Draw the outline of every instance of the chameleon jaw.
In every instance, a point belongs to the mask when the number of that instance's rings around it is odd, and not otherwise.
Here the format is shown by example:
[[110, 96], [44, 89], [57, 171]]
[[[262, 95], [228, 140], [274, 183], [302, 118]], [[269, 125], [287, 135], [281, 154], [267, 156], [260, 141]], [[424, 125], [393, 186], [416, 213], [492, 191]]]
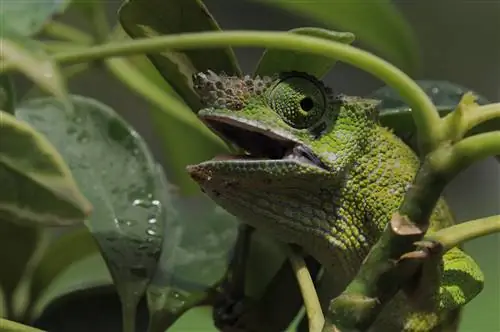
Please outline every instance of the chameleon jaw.
[[330, 170], [311, 149], [301, 143], [273, 132], [248, 123], [222, 116], [210, 115], [200, 116], [206, 124], [221, 136], [246, 151], [246, 154], [232, 155], [220, 155], [215, 157], [213, 161], [230, 160], [285, 160], [296, 161], [305, 164], [314, 166], [326, 171]]

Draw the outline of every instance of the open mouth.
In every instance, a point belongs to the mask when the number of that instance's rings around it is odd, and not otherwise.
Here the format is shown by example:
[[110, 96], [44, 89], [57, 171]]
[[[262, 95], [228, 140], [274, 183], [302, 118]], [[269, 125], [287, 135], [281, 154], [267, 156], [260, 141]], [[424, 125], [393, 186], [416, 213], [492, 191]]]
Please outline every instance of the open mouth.
[[259, 128], [224, 117], [212, 116], [203, 116], [202, 120], [209, 126], [223, 137], [245, 151], [245, 154], [229, 155], [221, 155], [217, 156], [212, 160], [292, 160], [317, 167], [324, 170], [328, 170], [327, 166], [314, 154], [310, 148], [300, 143], [267, 130]]

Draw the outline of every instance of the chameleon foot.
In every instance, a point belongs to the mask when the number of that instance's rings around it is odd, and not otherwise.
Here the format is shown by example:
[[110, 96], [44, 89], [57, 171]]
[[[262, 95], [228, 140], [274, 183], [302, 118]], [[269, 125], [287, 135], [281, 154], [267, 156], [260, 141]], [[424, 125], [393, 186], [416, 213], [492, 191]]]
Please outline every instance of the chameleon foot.
[[441, 243], [437, 241], [429, 240], [421, 240], [423, 241], [418, 241], [414, 243], [417, 247], [416, 250], [405, 254], [401, 256], [401, 260], [411, 259], [428, 260], [440, 259], [443, 253], [443, 247]]
[[415, 307], [423, 307], [428, 308], [431, 304], [435, 304], [435, 301], [429, 301], [437, 296], [440, 283], [443, 262], [442, 258], [445, 250], [440, 242], [429, 240], [423, 240], [414, 243], [418, 247], [415, 251], [405, 254], [400, 258], [403, 260], [418, 260], [423, 262], [414, 275], [406, 285], [402, 289]]
[[241, 317], [244, 313], [245, 303], [246, 303], [245, 299], [241, 298], [237, 298], [229, 296], [224, 297], [219, 299], [213, 306], [213, 321], [215, 326], [222, 331], [229, 332], [244, 331], [244, 329], [238, 328], [238, 323]]

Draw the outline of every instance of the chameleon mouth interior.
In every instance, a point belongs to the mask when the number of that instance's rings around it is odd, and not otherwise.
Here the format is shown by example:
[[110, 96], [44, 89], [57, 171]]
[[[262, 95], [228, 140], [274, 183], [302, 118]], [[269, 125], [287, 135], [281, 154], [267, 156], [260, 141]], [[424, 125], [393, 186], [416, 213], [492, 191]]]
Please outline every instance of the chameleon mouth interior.
[[324, 169], [327, 169], [326, 165], [306, 146], [292, 140], [288, 139], [270, 131], [255, 127], [251, 125], [239, 122], [226, 118], [205, 116], [202, 119], [206, 124], [223, 137], [246, 152], [244, 154], [224, 155], [218, 155], [212, 160], [240, 160], [244, 159], [253, 160], [294, 160]]

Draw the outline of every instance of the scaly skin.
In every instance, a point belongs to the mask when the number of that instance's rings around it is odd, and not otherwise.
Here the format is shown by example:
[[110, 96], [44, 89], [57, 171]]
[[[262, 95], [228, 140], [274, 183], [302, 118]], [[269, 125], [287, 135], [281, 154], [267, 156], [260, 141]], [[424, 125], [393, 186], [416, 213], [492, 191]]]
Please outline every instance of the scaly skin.
[[[341, 292], [354, 277], [364, 258], [400, 204], [419, 167], [419, 160], [410, 148], [388, 130], [379, 125], [377, 119], [377, 101], [354, 97], [336, 96], [317, 79], [301, 72], [284, 73], [272, 78], [255, 79], [221, 76], [208, 72], [194, 77], [195, 85], [208, 108], [199, 111], [200, 117], [220, 135], [247, 151], [251, 155], [219, 157], [187, 168], [191, 175], [215, 202], [247, 224], [267, 232], [280, 241], [298, 245], [320, 262], [325, 269], [325, 274], [318, 288], [324, 311], [330, 300]], [[480, 292], [483, 284], [483, 275], [473, 260], [458, 248], [453, 248], [442, 257], [442, 264], [435, 264], [435, 277], [431, 268], [421, 279], [426, 281], [410, 299], [401, 291], [384, 310], [373, 327], [375, 331], [441, 331], [449, 328], [460, 308]], [[441, 198], [432, 215], [430, 232], [453, 224], [454, 220], [445, 202]]]

